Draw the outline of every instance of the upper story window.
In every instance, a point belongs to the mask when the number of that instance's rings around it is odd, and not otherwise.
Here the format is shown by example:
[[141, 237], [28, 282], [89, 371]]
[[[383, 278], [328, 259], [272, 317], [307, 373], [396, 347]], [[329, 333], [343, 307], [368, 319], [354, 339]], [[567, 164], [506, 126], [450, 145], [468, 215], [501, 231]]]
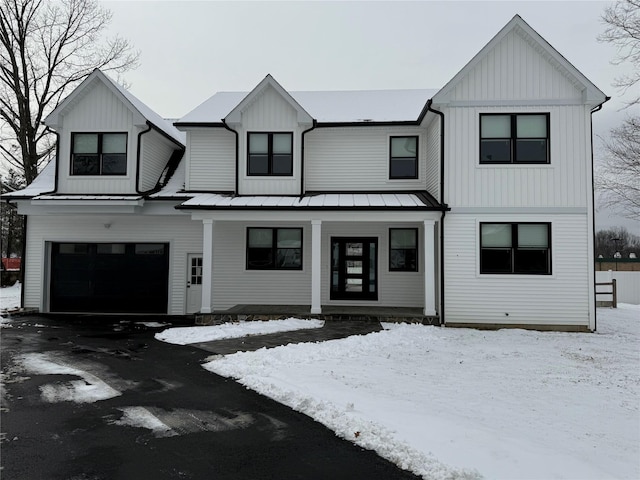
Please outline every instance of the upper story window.
[[390, 138], [390, 179], [414, 179], [418, 178], [418, 136], [394, 136]]
[[248, 175], [255, 176], [293, 176], [293, 133], [248, 133], [248, 165], [247, 169]]
[[127, 175], [127, 133], [72, 133], [71, 163], [71, 175]]
[[247, 269], [252, 270], [274, 269], [289, 270], [302, 270], [302, 228], [247, 228]]
[[528, 164], [542, 164], [549, 163], [549, 113], [533, 114], [480, 114], [480, 164], [507, 164], [511, 163]]
[[551, 225], [547, 223], [480, 223], [480, 274], [551, 274], [550, 237]]
[[412, 228], [405, 229], [397, 228], [391, 228], [389, 231], [390, 240], [389, 241], [389, 271], [418, 271], [418, 229]]

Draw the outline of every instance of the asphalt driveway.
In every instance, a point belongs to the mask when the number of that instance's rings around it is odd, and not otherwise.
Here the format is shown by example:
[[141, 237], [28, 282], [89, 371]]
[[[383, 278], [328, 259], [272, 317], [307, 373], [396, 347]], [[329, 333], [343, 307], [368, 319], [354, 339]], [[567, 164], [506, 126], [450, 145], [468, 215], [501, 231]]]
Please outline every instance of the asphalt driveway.
[[[200, 366], [209, 354], [201, 349], [164, 343], [152, 338], [157, 329], [116, 317], [109, 320], [90, 318], [59, 319], [31, 316], [13, 320], [12, 326], [1, 330], [1, 364], [3, 376], [1, 423], [1, 475], [3, 479], [58, 479], [71, 480], [128, 479], [401, 479], [417, 478], [376, 455], [339, 438], [320, 424], [234, 382], [206, 371]], [[113, 393], [111, 397], [91, 402], [78, 400], [69, 391], [89, 391], [98, 384]], [[36, 361], [44, 365], [55, 364], [66, 370], [55, 374], [24, 369], [24, 365]], [[160, 419], [165, 429], [160, 431], [151, 423], [139, 422], [142, 417]]]

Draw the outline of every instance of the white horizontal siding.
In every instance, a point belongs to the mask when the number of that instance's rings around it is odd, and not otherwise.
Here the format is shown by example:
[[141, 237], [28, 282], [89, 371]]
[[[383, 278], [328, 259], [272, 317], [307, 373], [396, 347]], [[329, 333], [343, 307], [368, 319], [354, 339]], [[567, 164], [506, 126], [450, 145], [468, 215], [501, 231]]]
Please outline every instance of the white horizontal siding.
[[185, 154], [187, 158], [188, 173], [186, 183], [186, 189], [194, 191], [235, 191], [235, 164], [236, 160], [235, 153], [235, 134], [223, 128], [209, 128], [207, 129], [195, 129], [187, 132], [187, 149]]
[[437, 199], [439, 199], [440, 191], [440, 177], [441, 155], [441, 121], [439, 117], [430, 123], [427, 128], [426, 145], [426, 173], [425, 178], [427, 191]]
[[[403, 189], [424, 190], [426, 185], [425, 176], [426, 150], [425, 129], [420, 127], [343, 127], [339, 128], [318, 128], [305, 135], [305, 188], [309, 191], [344, 191], [399, 190]], [[389, 137], [404, 135], [419, 135], [419, 179], [389, 180]]]
[[140, 182], [140, 191], [148, 191], [155, 187], [174, 150], [179, 147], [172, 143], [155, 130], [152, 130], [142, 135], [141, 139]]
[[[480, 216], [449, 214], [445, 220], [445, 264], [445, 315], [447, 323], [543, 324], [548, 325], [575, 325], [588, 326], [590, 304], [589, 299], [590, 279], [588, 241], [589, 229], [586, 215], [502, 215]], [[479, 221], [512, 222], [551, 222], [552, 250], [552, 275], [479, 275]]]
[[[185, 303], [187, 260], [187, 253], [202, 253], [202, 223], [193, 221], [187, 216], [181, 216], [101, 215], [86, 216], [82, 215], [56, 215], [40, 216], [30, 215], [28, 222], [28, 240], [25, 267], [25, 307], [45, 310], [42, 300], [46, 282], [45, 242], [161, 242], [170, 244], [169, 292], [169, 303], [168, 314], [181, 315], [185, 313]], [[104, 223], [110, 223], [110, 228], [105, 228]]]
[[[509, 108], [499, 107], [462, 107], [444, 108], [447, 127], [445, 173], [447, 203], [453, 207], [587, 207], [591, 202], [591, 189], [589, 173], [591, 168], [591, 152], [588, 108], [583, 106], [524, 107]], [[479, 165], [480, 147], [480, 113], [550, 112], [550, 165]]]
[[[62, 128], [58, 130], [59, 135], [58, 170], [58, 193], [135, 193], [135, 186], [137, 150], [137, 135], [140, 130], [133, 125], [133, 116], [130, 110], [101, 82], [95, 82], [95, 86], [83, 97], [65, 114]], [[127, 174], [123, 176], [103, 176], [91, 177], [70, 175], [71, 134], [75, 132], [124, 132], [128, 133], [127, 158]]]
[[[311, 305], [311, 252], [310, 223], [294, 223], [286, 222], [275, 224], [269, 224], [261, 222], [216, 222], [214, 227], [213, 305], [216, 310], [229, 308], [239, 304], [270, 305]], [[259, 226], [278, 227], [303, 228], [303, 269], [294, 271], [280, 270], [246, 270], [246, 227], [261, 227]]]
[[515, 29], [507, 34], [462, 80], [451, 92], [451, 100], [457, 101], [545, 99], [556, 99], [581, 101], [581, 91], [556, 68], [542, 52], [531, 46]]

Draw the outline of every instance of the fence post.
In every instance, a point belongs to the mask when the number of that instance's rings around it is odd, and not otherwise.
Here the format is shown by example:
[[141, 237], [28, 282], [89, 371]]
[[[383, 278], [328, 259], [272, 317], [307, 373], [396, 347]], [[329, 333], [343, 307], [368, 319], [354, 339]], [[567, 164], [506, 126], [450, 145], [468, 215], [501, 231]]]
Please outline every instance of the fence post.
[[613, 308], [617, 308], [617, 293], [616, 278], [612, 279], [612, 306]]

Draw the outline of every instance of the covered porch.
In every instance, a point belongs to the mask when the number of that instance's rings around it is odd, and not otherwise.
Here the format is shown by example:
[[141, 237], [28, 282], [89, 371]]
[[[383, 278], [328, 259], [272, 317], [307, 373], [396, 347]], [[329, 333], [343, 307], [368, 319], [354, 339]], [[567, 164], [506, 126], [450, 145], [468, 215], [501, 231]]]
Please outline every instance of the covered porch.
[[[422, 322], [439, 324], [439, 223], [443, 207], [427, 194], [382, 193], [378, 194], [329, 194], [301, 197], [228, 197], [208, 193], [183, 203], [178, 209], [190, 211], [192, 220], [202, 222], [202, 296], [198, 313], [199, 321], [269, 319], [290, 316], [331, 320], [361, 319]], [[271, 255], [255, 262], [254, 250], [260, 252], [259, 248]], [[264, 234], [268, 248], [254, 247], [256, 238], [262, 243]]]

